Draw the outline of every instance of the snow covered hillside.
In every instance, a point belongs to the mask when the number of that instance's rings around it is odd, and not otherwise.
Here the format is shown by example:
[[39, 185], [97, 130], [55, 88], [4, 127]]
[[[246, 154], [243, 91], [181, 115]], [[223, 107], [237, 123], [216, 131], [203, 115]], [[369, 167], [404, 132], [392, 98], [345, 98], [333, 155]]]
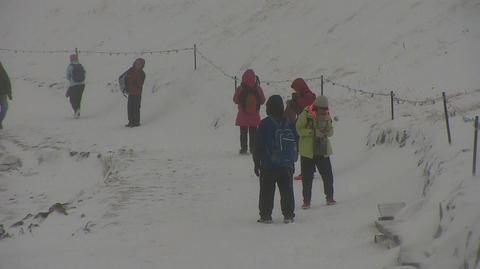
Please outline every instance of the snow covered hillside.
[[[0, 0], [0, 59], [12, 79], [14, 97], [0, 133], [0, 239], [0, 268], [373, 268], [383, 268], [403, 264], [423, 268], [480, 268], [480, 179], [472, 176], [473, 123], [467, 121], [480, 111], [480, 0], [253, 0], [231, 1], [209, 0], [83, 0]], [[324, 207], [322, 182], [316, 177], [311, 210], [300, 210], [301, 182], [295, 182], [296, 223], [283, 225], [277, 197], [273, 225], [257, 224], [258, 183], [250, 156], [238, 156], [239, 132], [234, 123], [237, 108], [232, 102], [235, 76], [239, 77], [246, 68], [252, 68], [259, 74], [265, 94], [291, 95], [290, 81], [297, 77], [314, 78], [307, 83], [320, 95], [320, 75], [326, 76], [325, 93], [330, 99], [336, 135], [332, 138], [336, 207]], [[126, 101], [115, 84], [118, 77], [139, 56], [146, 58], [141, 128], [126, 128]], [[67, 83], [64, 77], [68, 56], [76, 48], [88, 74], [80, 119], [74, 120], [65, 92]], [[402, 242], [393, 249], [373, 242], [378, 203], [403, 202], [407, 204], [398, 214], [394, 227]], [[448, 144], [440, 95], [447, 93], [453, 144]], [[395, 92], [395, 119], [391, 121], [389, 91]], [[193, 45], [198, 46], [197, 70], [193, 70]], [[169, 53], [140, 53], [165, 50]]]

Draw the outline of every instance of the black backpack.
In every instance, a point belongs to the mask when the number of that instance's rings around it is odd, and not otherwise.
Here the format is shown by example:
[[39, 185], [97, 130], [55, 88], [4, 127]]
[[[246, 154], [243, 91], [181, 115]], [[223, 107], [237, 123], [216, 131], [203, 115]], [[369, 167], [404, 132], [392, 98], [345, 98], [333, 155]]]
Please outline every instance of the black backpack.
[[129, 70], [126, 71], [120, 75], [118, 79], [119, 87], [121, 91], [124, 95], [127, 95], [128, 93], [127, 85], [126, 81], [127, 79], [127, 75]]
[[81, 64], [72, 64], [72, 81], [77, 83], [84, 82], [85, 78], [85, 70]]

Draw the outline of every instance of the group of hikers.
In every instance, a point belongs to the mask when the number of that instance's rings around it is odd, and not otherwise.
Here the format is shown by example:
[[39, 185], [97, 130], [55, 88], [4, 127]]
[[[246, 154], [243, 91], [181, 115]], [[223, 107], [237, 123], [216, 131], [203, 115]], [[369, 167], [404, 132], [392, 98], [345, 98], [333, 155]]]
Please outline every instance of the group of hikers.
[[[302, 180], [302, 188], [303, 200], [302, 209], [310, 209], [312, 197], [312, 186], [315, 170], [318, 169], [323, 181], [324, 192], [327, 205], [335, 205], [334, 195], [332, 166], [329, 156], [333, 153], [329, 137], [333, 137], [333, 126], [329, 111], [328, 99], [324, 96], [316, 96], [309, 88], [304, 79], [300, 78], [295, 79], [291, 85], [293, 91], [292, 98], [286, 101], [286, 108], [281, 95], [273, 95], [266, 99], [258, 77], [251, 68], [244, 72], [241, 83], [235, 91], [233, 102], [238, 105], [238, 113], [236, 119], [236, 125], [240, 127], [240, 154], [247, 154], [247, 146], [253, 157], [254, 167], [254, 172], [259, 178], [260, 183], [259, 200], [259, 211], [260, 217], [257, 222], [262, 223], [272, 223], [272, 213], [274, 202], [275, 186], [279, 186], [281, 209], [285, 223], [293, 223], [295, 215], [294, 211], [295, 205], [294, 199], [293, 180], [294, 165], [300, 155], [301, 175], [295, 179]], [[266, 102], [266, 117], [260, 121], [260, 107]]]
[[[266, 99], [258, 77], [252, 69], [248, 69], [243, 74], [241, 84], [236, 88], [233, 100], [238, 106], [238, 113], [236, 119], [236, 125], [240, 127], [240, 154], [245, 154], [249, 151], [253, 157], [255, 174], [260, 177], [260, 190], [259, 199], [260, 223], [271, 223], [274, 200], [275, 186], [278, 185], [281, 198], [281, 208], [286, 224], [294, 221], [294, 206], [293, 175], [295, 162], [300, 154], [300, 175], [294, 178], [302, 181], [302, 188], [303, 200], [302, 209], [309, 209], [311, 205], [312, 193], [312, 186], [315, 170], [318, 169], [323, 181], [324, 192], [327, 206], [337, 204], [334, 199], [333, 176], [330, 158], [332, 151], [329, 139], [333, 134], [332, 120], [329, 113], [328, 99], [324, 96], [316, 96], [310, 89], [303, 78], [296, 78], [290, 86], [294, 91], [285, 106], [281, 95], [273, 95]], [[123, 92], [128, 98], [128, 122], [125, 127], [136, 127], [140, 125], [140, 109], [142, 90], [145, 79], [145, 74], [143, 70], [146, 61], [142, 58], [137, 58], [132, 65], [118, 80]], [[71, 54], [66, 76], [69, 82], [69, 87], [65, 94], [69, 99], [76, 118], [80, 117], [80, 110], [82, 97], [85, 87], [85, 77], [86, 71], [80, 63], [77, 54]], [[0, 129], [3, 129], [2, 123], [8, 109], [8, 99], [12, 100], [12, 87], [6, 71], [0, 61]], [[259, 111], [261, 106], [266, 103], [266, 117], [261, 120]]]
[[[128, 123], [124, 126], [129, 127], [136, 127], [140, 125], [140, 109], [142, 92], [145, 76], [143, 69], [145, 65], [145, 60], [142, 58], [137, 58], [129, 69], [121, 76], [123, 80], [123, 85], [122, 90], [128, 99], [127, 109], [128, 119]], [[67, 66], [66, 77], [69, 83], [69, 86], [65, 94], [65, 95], [69, 100], [74, 113], [74, 118], [79, 118], [82, 98], [85, 87], [86, 72], [84, 67], [79, 61], [78, 54], [72, 54], [69, 56], [70, 62], [68, 66]], [[8, 109], [8, 104], [7, 97], [12, 101], [12, 89], [9, 77], [1, 62], [0, 63], [0, 129], [4, 129], [2, 124]]]
[[[121, 89], [128, 98], [127, 105], [128, 123], [124, 126], [129, 127], [136, 127], [140, 126], [140, 112], [142, 91], [145, 78], [145, 74], [143, 70], [146, 61], [142, 58], [137, 58], [129, 69], [125, 73], [120, 76], [121, 84]], [[73, 53], [70, 57], [70, 63], [67, 68], [67, 73], [66, 77], [69, 82], [69, 87], [66, 93], [66, 97], [70, 99], [71, 106], [74, 112], [74, 117], [76, 118], [80, 117], [80, 109], [82, 97], [85, 86], [85, 74], [86, 72], [83, 66], [79, 62], [78, 55]]]

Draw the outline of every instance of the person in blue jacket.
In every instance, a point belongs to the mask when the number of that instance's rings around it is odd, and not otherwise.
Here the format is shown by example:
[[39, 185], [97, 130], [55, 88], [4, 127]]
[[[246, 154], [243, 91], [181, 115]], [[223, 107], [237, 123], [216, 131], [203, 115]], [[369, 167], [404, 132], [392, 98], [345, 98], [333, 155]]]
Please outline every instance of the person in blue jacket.
[[[282, 97], [278, 95], [273, 95], [268, 100], [266, 104], [266, 111], [268, 116], [262, 120], [256, 132], [253, 155], [254, 165], [254, 172], [259, 178], [260, 185], [259, 202], [259, 209], [260, 219], [256, 222], [263, 223], [272, 223], [272, 212], [274, 203], [275, 187], [277, 184], [279, 189], [281, 198], [281, 208], [284, 219], [284, 223], [290, 223], [294, 221], [294, 202], [293, 179], [294, 163], [297, 157], [296, 146], [298, 137], [295, 127], [284, 115], [284, 107]], [[283, 147], [279, 147], [278, 143], [284, 143]]]

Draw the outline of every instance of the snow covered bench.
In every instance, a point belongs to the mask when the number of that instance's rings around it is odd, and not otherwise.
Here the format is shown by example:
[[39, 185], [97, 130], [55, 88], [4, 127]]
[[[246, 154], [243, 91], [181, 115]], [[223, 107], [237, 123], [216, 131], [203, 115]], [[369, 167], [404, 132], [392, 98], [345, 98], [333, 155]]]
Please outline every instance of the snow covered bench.
[[395, 216], [400, 210], [407, 205], [403, 202], [397, 203], [388, 203], [378, 204], [377, 206], [379, 213], [379, 218], [375, 221], [375, 225], [380, 234], [375, 235], [374, 240], [375, 243], [388, 242], [388, 248], [400, 245], [400, 238], [395, 230], [395, 224], [399, 221], [395, 220]]
[[406, 206], [405, 202], [400, 202], [396, 203], [388, 203], [378, 204], [377, 206], [379, 213], [380, 217], [377, 219], [380, 221], [389, 220], [393, 220], [395, 216], [400, 210]]

